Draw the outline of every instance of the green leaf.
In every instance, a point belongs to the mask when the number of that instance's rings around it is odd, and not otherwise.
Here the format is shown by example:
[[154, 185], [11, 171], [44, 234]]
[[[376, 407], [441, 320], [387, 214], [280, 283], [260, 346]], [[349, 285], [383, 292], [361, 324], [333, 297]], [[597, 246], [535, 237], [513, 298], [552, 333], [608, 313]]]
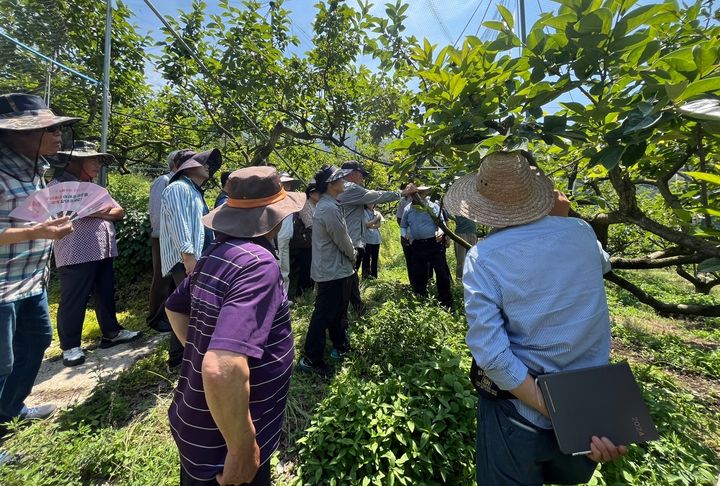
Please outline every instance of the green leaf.
[[704, 273], [711, 273], [720, 271], [720, 258], [711, 258], [701, 262], [698, 266], [698, 271]]
[[623, 135], [630, 135], [652, 127], [660, 121], [662, 117], [662, 113], [655, 113], [657, 114], [650, 113], [646, 115], [640, 110], [633, 110], [628, 116], [623, 123]]
[[583, 104], [576, 102], [561, 102], [560, 105], [571, 111], [572, 111], [578, 114], [585, 114], [586, 110], [585, 106]]
[[697, 67], [693, 59], [692, 53], [692, 49], [688, 47], [667, 53], [655, 62], [663, 62], [668, 65], [673, 69], [679, 72], [693, 72], [697, 70]]
[[619, 164], [625, 151], [625, 147], [621, 145], [611, 145], [603, 149], [590, 159], [591, 166], [602, 164], [607, 170], [611, 170]]
[[619, 20], [618, 25], [618, 30], [625, 33], [629, 33], [638, 27], [645, 24], [652, 25], [656, 25], [662, 22], [674, 19], [673, 12], [675, 12], [675, 6], [669, 3], [658, 5], [648, 5], [639, 7], [628, 13]]
[[716, 185], [720, 185], [720, 176], [718, 175], [707, 173], [694, 171], [691, 171], [682, 173], [693, 178], [694, 179], [702, 181], [709, 182]]
[[720, 92], [720, 76], [716, 76], [703, 79], [690, 83], [678, 99], [681, 100], [685, 100], [701, 94], [708, 94]]
[[625, 150], [622, 157], [622, 162], [628, 167], [632, 166], [640, 160], [643, 156], [647, 148], [647, 143], [643, 142], [639, 144], [629, 145]]
[[716, 47], [710, 48], [703, 47], [702, 45], [695, 45], [692, 50], [694, 61], [698, 68], [699, 74], [701, 76], [716, 64], [718, 50]]
[[543, 123], [545, 132], [551, 133], [564, 131], [567, 126], [567, 117], [561, 116], [548, 115], [544, 117], [544, 121]]
[[546, 19], [542, 20], [542, 23], [546, 26], [551, 27], [559, 31], [564, 31], [568, 25], [577, 22], [577, 15], [574, 13], [566, 13], [560, 15], [554, 16], [550, 16]]
[[576, 30], [580, 33], [589, 34], [603, 33], [608, 35], [612, 21], [612, 12], [607, 8], [599, 8], [582, 17], [576, 26]]
[[452, 99], [457, 99], [467, 85], [467, 80], [463, 77], [462, 73], [457, 73], [459, 74], [454, 75], [450, 82], [449, 88], [449, 92]]
[[618, 52], [626, 50], [632, 48], [638, 48], [642, 44], [648, 43], [649, 39], [647, 32], [643, 32], [627, 36], [624, 36], [617, 38], [610, 43], [609, 48], [610, 52]]
[[497, 7], [503, 19], [507, 24], [509, 29], [512, 30], [514, 27], [514, 21], [513, 17], [511, 13], [507, 8], [500, 4], [497, 4]]
[[711, 98], [706, 99], [701, 99], [686, 103], [678, 108], [678, 112], [690, 118], [701, 120], [720, 121], [720, 100]]
[[684, 80], [679, 83], [673, 84], [666, 84], [665, 89], [668, 96], [671, 100], [675, 100], [679, 98], [683, 93], [689, 84], [689, 80]]
[[506, 27], [504, 23], [499, 21], [495, 21], [491, 20], [492, 21], [487, 21], [482, 24], [486, 27], [493, 30], [502, 31], [506, 30]]

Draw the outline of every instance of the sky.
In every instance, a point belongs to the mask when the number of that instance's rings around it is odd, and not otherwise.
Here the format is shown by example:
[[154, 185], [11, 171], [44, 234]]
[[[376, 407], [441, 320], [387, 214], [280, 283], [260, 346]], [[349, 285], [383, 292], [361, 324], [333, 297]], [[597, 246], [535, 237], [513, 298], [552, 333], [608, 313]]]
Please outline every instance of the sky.
[[[496, 4], [503, 4], [515, 15], [517, 11], [517, 0], [406, 0], [410, 5], [407, 11], [406, 32], [420, 39], [427, 38], [431, 43], [443, 45], [455, 43], [465, 28], [464, 35], [489, 36], [487, 29], [479, 27], [482, 19], [489, 20], [498, 17]], [[300, 55], [311, 47], [312, 23], [316, 10], [314, 6], [317, 0], [285, 0], [283, 7], [291, 12], [291, 20], [292, 32], [300, 39], [300, 46], [295, 50]], [[161, 23], [143, 0], [124, 0], [136, 16], [133, 20], [141, 33], [158, 36], [161, 31]], [[153, 5], [164, 15], [176, 16], [179, 10], [189, 10], [193, 0], [152, 0]], [[526, 0], [526, 6], [528, 30], [538, 17], [541, 7], [545, 10], [550, 10], [555, 4], [547, 0]], [[162, 84], [162, 78], [148, 65], [147, 76], [151, 84], [158, 86]], [[375, 2], [372, 11], [374, 15], [384, 15], [386, 1]], [[218, 1], [206, 0], [208, 13], [219, 13]], [[242, 0], [229, 0], [232, 6], [242, 7]], [[355, 5], [352, 0], [349, 5]]]

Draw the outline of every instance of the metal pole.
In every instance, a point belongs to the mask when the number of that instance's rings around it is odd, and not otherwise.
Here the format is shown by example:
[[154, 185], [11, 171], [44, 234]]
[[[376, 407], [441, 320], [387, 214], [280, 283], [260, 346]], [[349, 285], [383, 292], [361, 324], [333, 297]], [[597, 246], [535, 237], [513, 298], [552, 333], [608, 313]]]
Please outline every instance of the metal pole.
[[47, 61], [52, 64], [85, 80], [95, 85], [101, 85], [100, 81], [94, 79], [49, 57], [41, 53], [35, 49], [17, 40], [0, 30], [0, 37], [6, 39], [18, 47], [27, 51], [35, 56]]
[[[112, 0], [107, 0], [106, 28], [105, 33], [104, 68], [103, 88], [102, 97], [102, 117], [101, 152], [107, 152], [108, 129], [110, 105], [110, 70], [111, 52], [112, 30]], [[98, 183], [103, 187], [107, 185], [107, 167], [102, 165]]]
[[520, 37], [523, 44], [525, 44], [526, 40], [526, 17], [525, 0], [518, 0], [519, 4], [519, 17]]
[[51, 93], [52, 71], [52, 63], [48, 63], [46, 74], [45, 98], [45, 103], [49, 108], [51, 104]]

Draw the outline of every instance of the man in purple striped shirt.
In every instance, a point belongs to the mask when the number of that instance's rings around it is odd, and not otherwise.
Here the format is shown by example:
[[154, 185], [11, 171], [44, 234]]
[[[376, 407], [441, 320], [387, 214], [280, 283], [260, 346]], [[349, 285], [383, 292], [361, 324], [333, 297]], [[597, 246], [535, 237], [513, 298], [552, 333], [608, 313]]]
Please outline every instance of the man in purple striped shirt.
[[167, 313], [174, 331], [185, 347], [179, 380], [169, 412], [171, 431], [181, 454], [181, 486], [244, 484], [255, 486], [270, 484], [270, 457], [278, 447], [294, 357], [294, 347], [287, 296], [271, 241], [277, 234], [284, 218], [300, 210], [305, 202], [305, 194], [284, 191], [277, 170], [270, 167], [251, 167], [232, 172], [225, 187], [229, 197], [227, 202], [204, 217], [202, 222], [216, 233], [216, 240], [199, 261], [192, 273], [166, 302]]

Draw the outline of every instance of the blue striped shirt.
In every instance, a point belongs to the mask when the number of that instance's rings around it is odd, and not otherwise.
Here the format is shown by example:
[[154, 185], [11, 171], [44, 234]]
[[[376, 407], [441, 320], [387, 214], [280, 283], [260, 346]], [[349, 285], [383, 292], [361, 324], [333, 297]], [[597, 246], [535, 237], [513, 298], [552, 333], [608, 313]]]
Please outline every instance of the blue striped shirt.
[[[532, 223], [500, 230], [492, 233], [468, 252], [464, 268], [463, 280], [468, 328], [466, 341], [478, 365], [501, 389], [510, 390], [519, 386], [525, 379], [529, 369], [541, 374], [608, 364], [610, 348], [610, 323], [603, 278], [603, 274], [610, 271], [609, 256], [602, 250], [591, 227], [581, 219], [548, 216]], [[517, 400], [512, 400], [521, 415], [540, 427], [551, 428], [551, 422], [534, 409]]]
[[168, 275], [176, 264], [182, 262], [182, 254], [192, 254], [199, 260], [206, 242], [206, 230], [202, 222], [202, 217], [209, 212], [202, 191], [187, 177], [183, 176], [169, 184], [162, 194], [160, 229], [160, 243], [162, 275]]
[[[52, 240], [38, 239], [7, 245], [0, 245], [0, 303], [10, 303], [41, 294], [48, 275], [48, 266], [52, 245]], [[12, 218], [8, 215], [34, 192], [43, 188], [45, 184], [41, 176], [48, 168], [47, 162], [41, 157], [38, 163], [38, 174], [34, 174], [35, 163], [26, 157], [11, 150], [4, 145], [0, 143], [0, 223], [0, 233], [10, 228], [23, 228], [29, 225], [27, 221]]]

